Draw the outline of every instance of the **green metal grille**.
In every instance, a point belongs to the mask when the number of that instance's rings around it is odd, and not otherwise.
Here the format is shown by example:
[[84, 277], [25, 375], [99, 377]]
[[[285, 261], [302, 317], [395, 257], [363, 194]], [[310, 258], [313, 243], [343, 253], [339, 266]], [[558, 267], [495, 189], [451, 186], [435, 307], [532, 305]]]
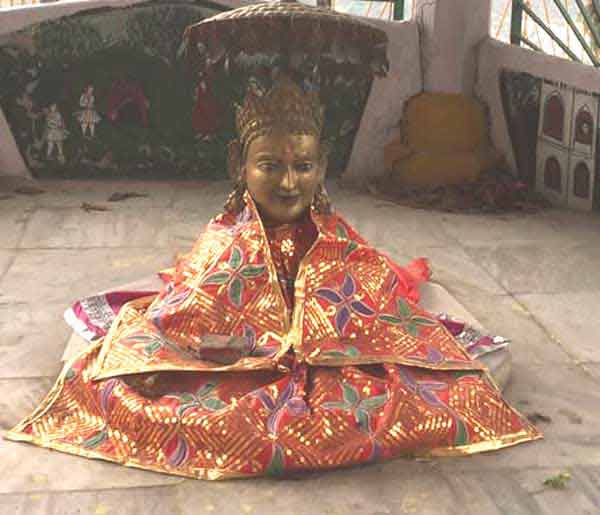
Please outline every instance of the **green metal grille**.
[[[357, 0], [362, 3], [377, 4], [387, 3], [393, 5], [391, 11], [386, 11], [392, 15], [389, 19], [396, 21], [400, 21], [405, 19], [405, 10], [406, 6], [411, 4], [406, 0]], [[344, 12], [348, 12], [343, 8], [344, 1], [338, 2], [332, 0], [332, 4], [335, 10], [338, 10]]]
[[[547, 44], [536, 43], [525, 29], [526, 22], [534, 23], [539, 38], [540, 30], [545, 36], [545, 40], [550, 41], [553, 47], [558, 47], [566, 57], [574, 61], [587, 63], [600, 68], [600, 0], [549, 0], [535, 3], [530, 0], [512, 0], [510, 35], [510, 43], [517, 45], [521, 45], [537, 51], [549, 53]], [[550, 3], [560, 20], [560, 24], [551, 24], [544, 19], [541, 7], [545, 8], [547, 18], [548, 7]], [[562, 34], [558, 33], [557, 28], [561, 29]]]

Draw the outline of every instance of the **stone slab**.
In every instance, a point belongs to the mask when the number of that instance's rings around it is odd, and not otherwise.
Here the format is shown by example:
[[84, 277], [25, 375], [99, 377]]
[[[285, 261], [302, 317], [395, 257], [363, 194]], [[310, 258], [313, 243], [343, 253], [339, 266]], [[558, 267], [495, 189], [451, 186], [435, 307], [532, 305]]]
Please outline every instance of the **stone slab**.
[[0, 211], [0, 249], [14, 249], [18, 246], [26, 227], [27, 222], [31, 214], [28, 210], [22, 209], [4, 209]]
[[[166, 208], [172, 204], [174, 196], [175, 183], [160, 181], [136, 181], [132, 180], [116, 181], [109, 181], [87, 180], [83, 181], [71, 180], [44, 180], [37, 183], [46, 193], [35, 198], [35, 205], [40, 208], [50, 209], [55, 208], [79, 208], [83, 202], [98, 204], [121, 209], [141, 209], [161, 207]], [[130, 198], [119, 202], [107, 202], [111, 194], [118, 193], [131, 192], [146, 195], [145, 197]]]
[[13, 428], [25, 416], [31, 413], [39, 404], [51, 388], [54, 382], [54, 377], [48, 377], [44, 378], [30, 378], [0, 379], [0, 429], [7, 430]]
[[467, 247], [466, 252], [472, 260], [485, 270], [508, 291], [518, 294], [525, 293], [542, 293], [600, 291], [600, 274], [597, 273], [600, 260], [600, 242], [597, 246], [577, 245], [546, 246], [533, 244], [506, 246], [503, 241], [502, 245], [490, 246]]
[[0, 439], [0, 477], [4, 478], [0, 484], [0, 494], [94, 490], [104, 490], [112, 488], [128, 489], [129, 488], [171, 485], [183, 482], [182, 478], [131, 468], [100, 460], [84, 459], [78, 456], [63, 453], [20, 442], [14, 442]]
[[170, 514], [183, 514], [178, 508], [174, 489], [170, 487], [156, 487], [150, 488], [139, 488], [115, 489], [96, 491], [62, 492], [37, 492], [4, 495], [0, 495], [0, 511], [5, 514], [16, 515], [110, 515], [124, 514], [131, 515]]
[[600, 362], [587, 362], [582, 365], [585, 370], [589, 374], [598, 381], [600, 382]]
[[218, 181], [186, 183], [175, 183], [172, 203], [170, 207], [186, 211], [200, 211], [206, 213], [207, 216], [212, 217], [223, 211], [223, 206], [229, 194], [233, 188], [233, 183], [227, 179], [222, 181]]
[[291, 479], [274, 480], [266, 479], [211, 484], [186, 482], [177, 487], [181, 508], [184, 513], [273, 514], [307, 515], [320, 514], [326, 515], [351, 514], [379, 515], [386, 514], [394, 515], [416, 513], [423, 515], [437, 515], [445, 513], [452, 513], [455, 497], [440, 473], [430, 463], [421, 463], [405, 459], [399, 459], [379, 465], [373, 465], [332, 472], [312, 474]]
[[[540, 513], [557, 513], [592, 514], [600, 512], [600, 467], [580, 466], [574, 466], [567, 469], [545, 468], [520, 470], [515, 472], [515, 480], [524, 492], [535, 504]], [[544, 481], [562, 472], [568, 472], [571, 477], [564, 489], [553, 489], [544, 485]]]
[[560, 231], [562, 244], [586, 244], [590, 246], [600, 245], [600, 215], [597, 211], [587, 212], [571, 210], [564, 210], [554, 209], [549, 212], [548, 221], [556, 230]]
[[56, 304], [48, 305], [17, 304], [0, 304], [0, 379], [24, 377], [44, 377], [55, 376], [60, 370], [59, 360], [70, 333], [69, 329], [64, 322], [63, 315], [64, 307]]
[[[109, 181], [87, 180], [83, 181], [71, 180], [14, 180], [10, 181], [0, 175], [0, 211], [15, 209], [56, 209], [79, 208], [84, 202], [113, 208], [117, 207], [127, 209], [142, 209], [150, 207], [168, 207], [173, 203], [174, 187], [172, 183], [155, 181]], [[132, 192], [147, 195], [143, 197], [131, 198], [118, 202], [108, 202], [109, 197], [116, 192]], [[39, 193], [33, 194], [18, 193], [16, 190], [21, 187], [31, 188]]]
[[16, 251], [4, 250], [0, 250], [0, 280], [9, 269], [16, 255]]
[[498, 335], [508, 338], [512, 342], [511, 351], [516, 361], [526, 361], [529, 366], [537, 368], [545, 366], [562, 366], [569, 361], [569, 356], [562, 347], [552, 340], [546, 328], [520, 300], [509, 295], [491, 295], [481, 291], [473, 290], [466, 295], [460, 291], [452, 294], [461, 303], [466, 306], [473, 315], [491, 334]]
[[451, 463], [441, 468], [445, 472], [444, 478], [450, 487], [454, 497], [455, 506], [459, 506], [463, 513], [482, 513], [498, 515], [537, 515], [541, 514], [536, 499], [532, 497], [524, 490], [516, 479], [513, 471], [509, 469], [486, 470], [484, 474], [466, 473], [457, 473], [453, 471]]
[[86, 212], [81, 209], [39, 209], [32, 215], [19, 247], [24, 249], [55, 248], [110, 248], [119, 247], [174, 248], [178, 242], [184, 241], [190, 244], [200, 233], [210, 218], [201, 211], [186, 211], [179, 209], [167, 209], [146, 207], [137, 209], [127, 208], [117, 205], [102, 204], [111, 210]]
[[[472, 258], [464, 249], [456, 246], [446, 246], [444, 247], [418, 247], [411, 249], [406, 262], [410, 261], [410, 256], [426, 256], [429, 260], [432, 272], [432, 280], [444, 286], [453, 295], [460, 295], [464, 298], [469, 298], [474, 291], [487, 294], [498, 295], [506, 294], [506, 290], [485, 270], [477, 260]], [[390, 254], [396, 259], [397, 251]]]
[[569, 292], [565, 293], [517, 295], [518, 300], [523, 303], [542, 324], [547, 328], [549, 332], [572, 357], [583, 362], [600, 362], [600, 347], [598, 343], [598, 334], [600, 334], [600, 318], [598, 314], [598, 307], [600, 303], [600, 292]]
[[343, 191], [338, 195], [332, 195], [332, 204], [346, 220], [371, 244], [377, 248], [387, 245], [394, 249], [409, 248], [416, 245], [429, 247], [436, 246], [445, 246], [453, 243], [453, 239], [446, 232], [441, 223], [442, 215], [415, 210], [385, 202], [374, 203], [372, 199], [365, 195], [349, 194]]
[[[218, 483], [189, 481], [49, 451], [25, 444], [0, 441], [0, 513], [155, 513], [258, 513], [395, 514], [416, 513], [494, 515], [596, 513], [600, 463], [599, 362], [593, 348], [580, 349], [580, 342], [597, 334], [597, 294], [590, 291], [511, 296], [491, 277], [485, 282], [485, 270], [476, 271], [480, 258], [469, 253], [470, 247], [508, 248], [537, 245], [546, 249], [596, 245], [592, 235], [596, 218], [580, 219], [572, 213], [557, 211], [513, 221], [486, 217], [441, 216], [394, 207], [360, 195], [353, 196], [333, 187], [334, 202], [342, 211], [394, 226], [390, 240], [399, 242], [395, 249], [383, 247], [402, 263], [402, 258], [423, 254], [431, 257], [435, 279], [489, 331], [512, 339], [513, 376], [504, 396], [522, 413], [535, 418], [546, 439], [497, 452], [459, 458], [419, 461], [400, 459], [386, 463], [280, 481], [264, 479]], [[16, 253], [15, 262], [3, 279], [0, 273], [0, 303], [18, 312], [20, 303], [36, 309], [46, 303], [57, 308], [57, 315], [74, 299], [144, 276], [172, 263], [172, 252], [165, 249], [8, 250], [9, 262]], [[31, 411], [48, 389], [54, 378], [0, 379], [0, 426], [6, 427]], [[225, 182], [215, 189], [174, 189], [173, 204], [204, 217], [215, 215], [230, 186]], [[567, 469], [573, 478], [565, 490], [537, 492], [544, 479]], [[57, 366], [56, 352], [39, 343], [14, 362], [14, 367], [25, 367], [36, 351]], [[50, 211], [76, 208], [77, 192], [61, 207], [59, 194], [46, 205], [33, 205]], [[555, 267], [562, 284], [570, 284], [571, 268]], [[26, 213], [31, 197], [24, 197], [14, 205], [15, 212]], [[376, 229], [367, 221], [366, 231], [379, 237]], [[523, 256], [523, 267], [530, 259], [534, 268], [535, 256]], [[123, 204], [114, 210], [119, 212], [132, 208]], [[422, 221], [423, 236], [417, 231]]]
[[172, 265], [176, 256], [172, 250], [150, 248], [113, 248], [89, 249], [20, 250], [9, 271], [0, 281], [0, 303], [25, 303], [35, 305], [61, 304], [65, 307], [91, 291], [100, 291], [114, 284], [125, 283], [138, 277], [155, 273], [162, 268]]
[[535, 214], [529, 214], [525, 215], [521, 213], [499, 215], [463, 214], [452, 214], [448, 213], [441, 216], [441, 224], [446, 234], [460, 244], [465, 245], [489, 244], [494, 245], [500, 242], [507, 246], [536, 243], [542, 245], [559, 245], [564, 244], [563, 230], [556, 226], [552, 209]]

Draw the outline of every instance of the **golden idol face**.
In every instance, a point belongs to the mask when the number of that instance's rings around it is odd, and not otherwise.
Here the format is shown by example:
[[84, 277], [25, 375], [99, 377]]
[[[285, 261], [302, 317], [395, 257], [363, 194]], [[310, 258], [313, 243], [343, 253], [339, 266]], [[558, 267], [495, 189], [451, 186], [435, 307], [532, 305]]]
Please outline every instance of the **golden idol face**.
[[302, 218], [308, 211], [316, 191], [324, 176], [325, 170], [325, 160], [322, 158], [318, 138], [311, 135], [290, 134], [284, 131], [276, 131], [254, 139], [247, 150], [246, 160], [242, 169], [248, 190], [257, 206], [264, 224], [268, 226], [274, 226], [294, 222]]

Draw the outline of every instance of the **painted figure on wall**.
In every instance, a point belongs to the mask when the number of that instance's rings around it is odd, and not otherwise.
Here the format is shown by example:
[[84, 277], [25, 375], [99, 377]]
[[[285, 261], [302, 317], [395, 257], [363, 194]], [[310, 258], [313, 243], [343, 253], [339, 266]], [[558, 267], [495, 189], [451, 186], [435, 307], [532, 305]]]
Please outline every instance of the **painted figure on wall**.
[[110, 121], [114, 123], [120, 122], [125, 123], [130, 122], [137, 126], [148, 127], [149, 123], [149, 113], [150, 103], [141, 85], [134, 80], [126, 78], [121, 78], [114, 81], [109, 91], [107, 103], [107, 116]]
[[[7, 118], [19, 149], [37, 178], [137, 178], [204, 179], [225, 178], [224, 144], [234, 132], [232, 107], [241, 102], [249, 77], [255, 76], [264, 92], [276, 81], [279, 68], [287, 65], [279, 48], [263, 52], [226, 52], [222, 41], [216, 40], [198, 48], [198, 68], [190, 69], [183, 64], [185, 44], [182, 37], [185, 25], [227, 8], [214, 5], [207, 7], [191, 0], [147, 3], [123, 8], [92, 10], [30, 26], [6, 36], [0, 44], [0, 105]], [[308, 63], [302, 46], [296, 63], [301, 69], [292, 72], [307, 91], [319, 90], [328, 105], [335, 105], [345, 113], [345, 117], [330, 116], [325, 130], [327, 138], [335, 142], [329, 162], [331, 172], [338, 176], [343, 172], [352, 148], [354, 130], [339, 131], [346, 118], [354, 119], [344, 127], [357, 127], [369, 92], [370, 81], [351, 86], [343, 84], [323, 89], [323, 83], [302, 82], [302, 74], [309, 74], [315, 63]], [[65, 145], [66, 163], [56, 167], [57, 144], [53, 144], [54, 161], [46, 160], [46, 113], [43, 108], [56, 101], [72, 133]], [[96, 166], [100, 158], [111, 155], [110, 168]], [[187, 81], [190, 76], [196, 79], [199, 68], [205, 73], [199, 80]], [[24, 46], [23, 33], [31, 43], [29, 47]]]
[[47, 152], [46, 157], [51, 160], [54, 148], [56, 146], [58, 155], [57, 158], [60, 163], [64, 163], [66, 161], [64, 153], [63, 144], [64, 140], [67, 138], [68, 134], [63, 118], [56, 103], [52, 103], [46, 115], [45, 140], [47, 144]]
[[585, 199], [589, 198], [590, 194], [590, 190], [591, 174], [589, 169], [587, 165], [584, 161], [580, 161], [577, 165], [574, 170], [573, 193], [576, 197], [580, 198]]
[[209, 75], [205, 72], [201, 72], [199, 76], [198, 84], [195, 90], [195, 105], [192, 117], [192, 126], [197, 135], [201, 139], [206, 140], [210, 140], [219, 127], [219, 118], [218, 107], [213, 94]]
[[577, 114], [575, 122], [575, 142], [584, 145], [591, 146], [593, 137], [594, 127], [594, 120], [589, 108], [587, 106], [583, 106]]
[[251, 76], [248, 81], [248, 86], [249, 90], [251, 90], [254, 95], [258, 97], [262, 97], [265, 93], [265, 89], [262, 83], [267, 79], [262, 80], [255, 76]]
[[79, 104], [82, 109], [76, 113], [78, 121], [81, 127], [82, 134], [85, 138], [89, 130], [89, 137], [93, 138], [95, 135], [95, 126], [102, 118], [96, 110], [95, 106], [94, 85], [89, 84], [80, 97]]
[[564, 105], [561, 94], [559, 92], [555, 92], [546, 99], [544, 111], [543, 134], [558, 141], [562, 141], [564, 136], [564, 118], [565, 114]]
[[547, 159], [545, 165], [544, 178], [544, 182], [547, 188], [549, 188], [559, 193], [562, 191], [562, 172], [560, 164], [557, 159], [553, 155]]

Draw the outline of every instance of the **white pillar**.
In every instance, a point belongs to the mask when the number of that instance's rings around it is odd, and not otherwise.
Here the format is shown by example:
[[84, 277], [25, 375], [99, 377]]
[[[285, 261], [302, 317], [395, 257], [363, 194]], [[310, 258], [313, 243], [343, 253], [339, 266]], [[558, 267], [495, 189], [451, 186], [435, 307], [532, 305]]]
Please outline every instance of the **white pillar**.
[[416, 0], [416, 15], [422, 26], [422, 47], [424, 67], [425, 90], [429, 91], [472, 94], [475, 80], [477, 47], [481, 41], [489, 37], [489, 31], [491, 11], [491, 0]]
[[387, 77], [375, 79], [363, 113], [359, 129], [355, 137], [351, 155], [342, 179], [352, 182], [365, 182], [381, 174], [384, 168], [384, 146], [389, 140], [391, 132], [402, 117], [404, 104], [407, 99], [421, 92], [422, 85], [417, 27], [414, 23], [385, 22], [376, 20], [376, 24], [387, 33], [389, 39], [388, 56], [390, 67]]

